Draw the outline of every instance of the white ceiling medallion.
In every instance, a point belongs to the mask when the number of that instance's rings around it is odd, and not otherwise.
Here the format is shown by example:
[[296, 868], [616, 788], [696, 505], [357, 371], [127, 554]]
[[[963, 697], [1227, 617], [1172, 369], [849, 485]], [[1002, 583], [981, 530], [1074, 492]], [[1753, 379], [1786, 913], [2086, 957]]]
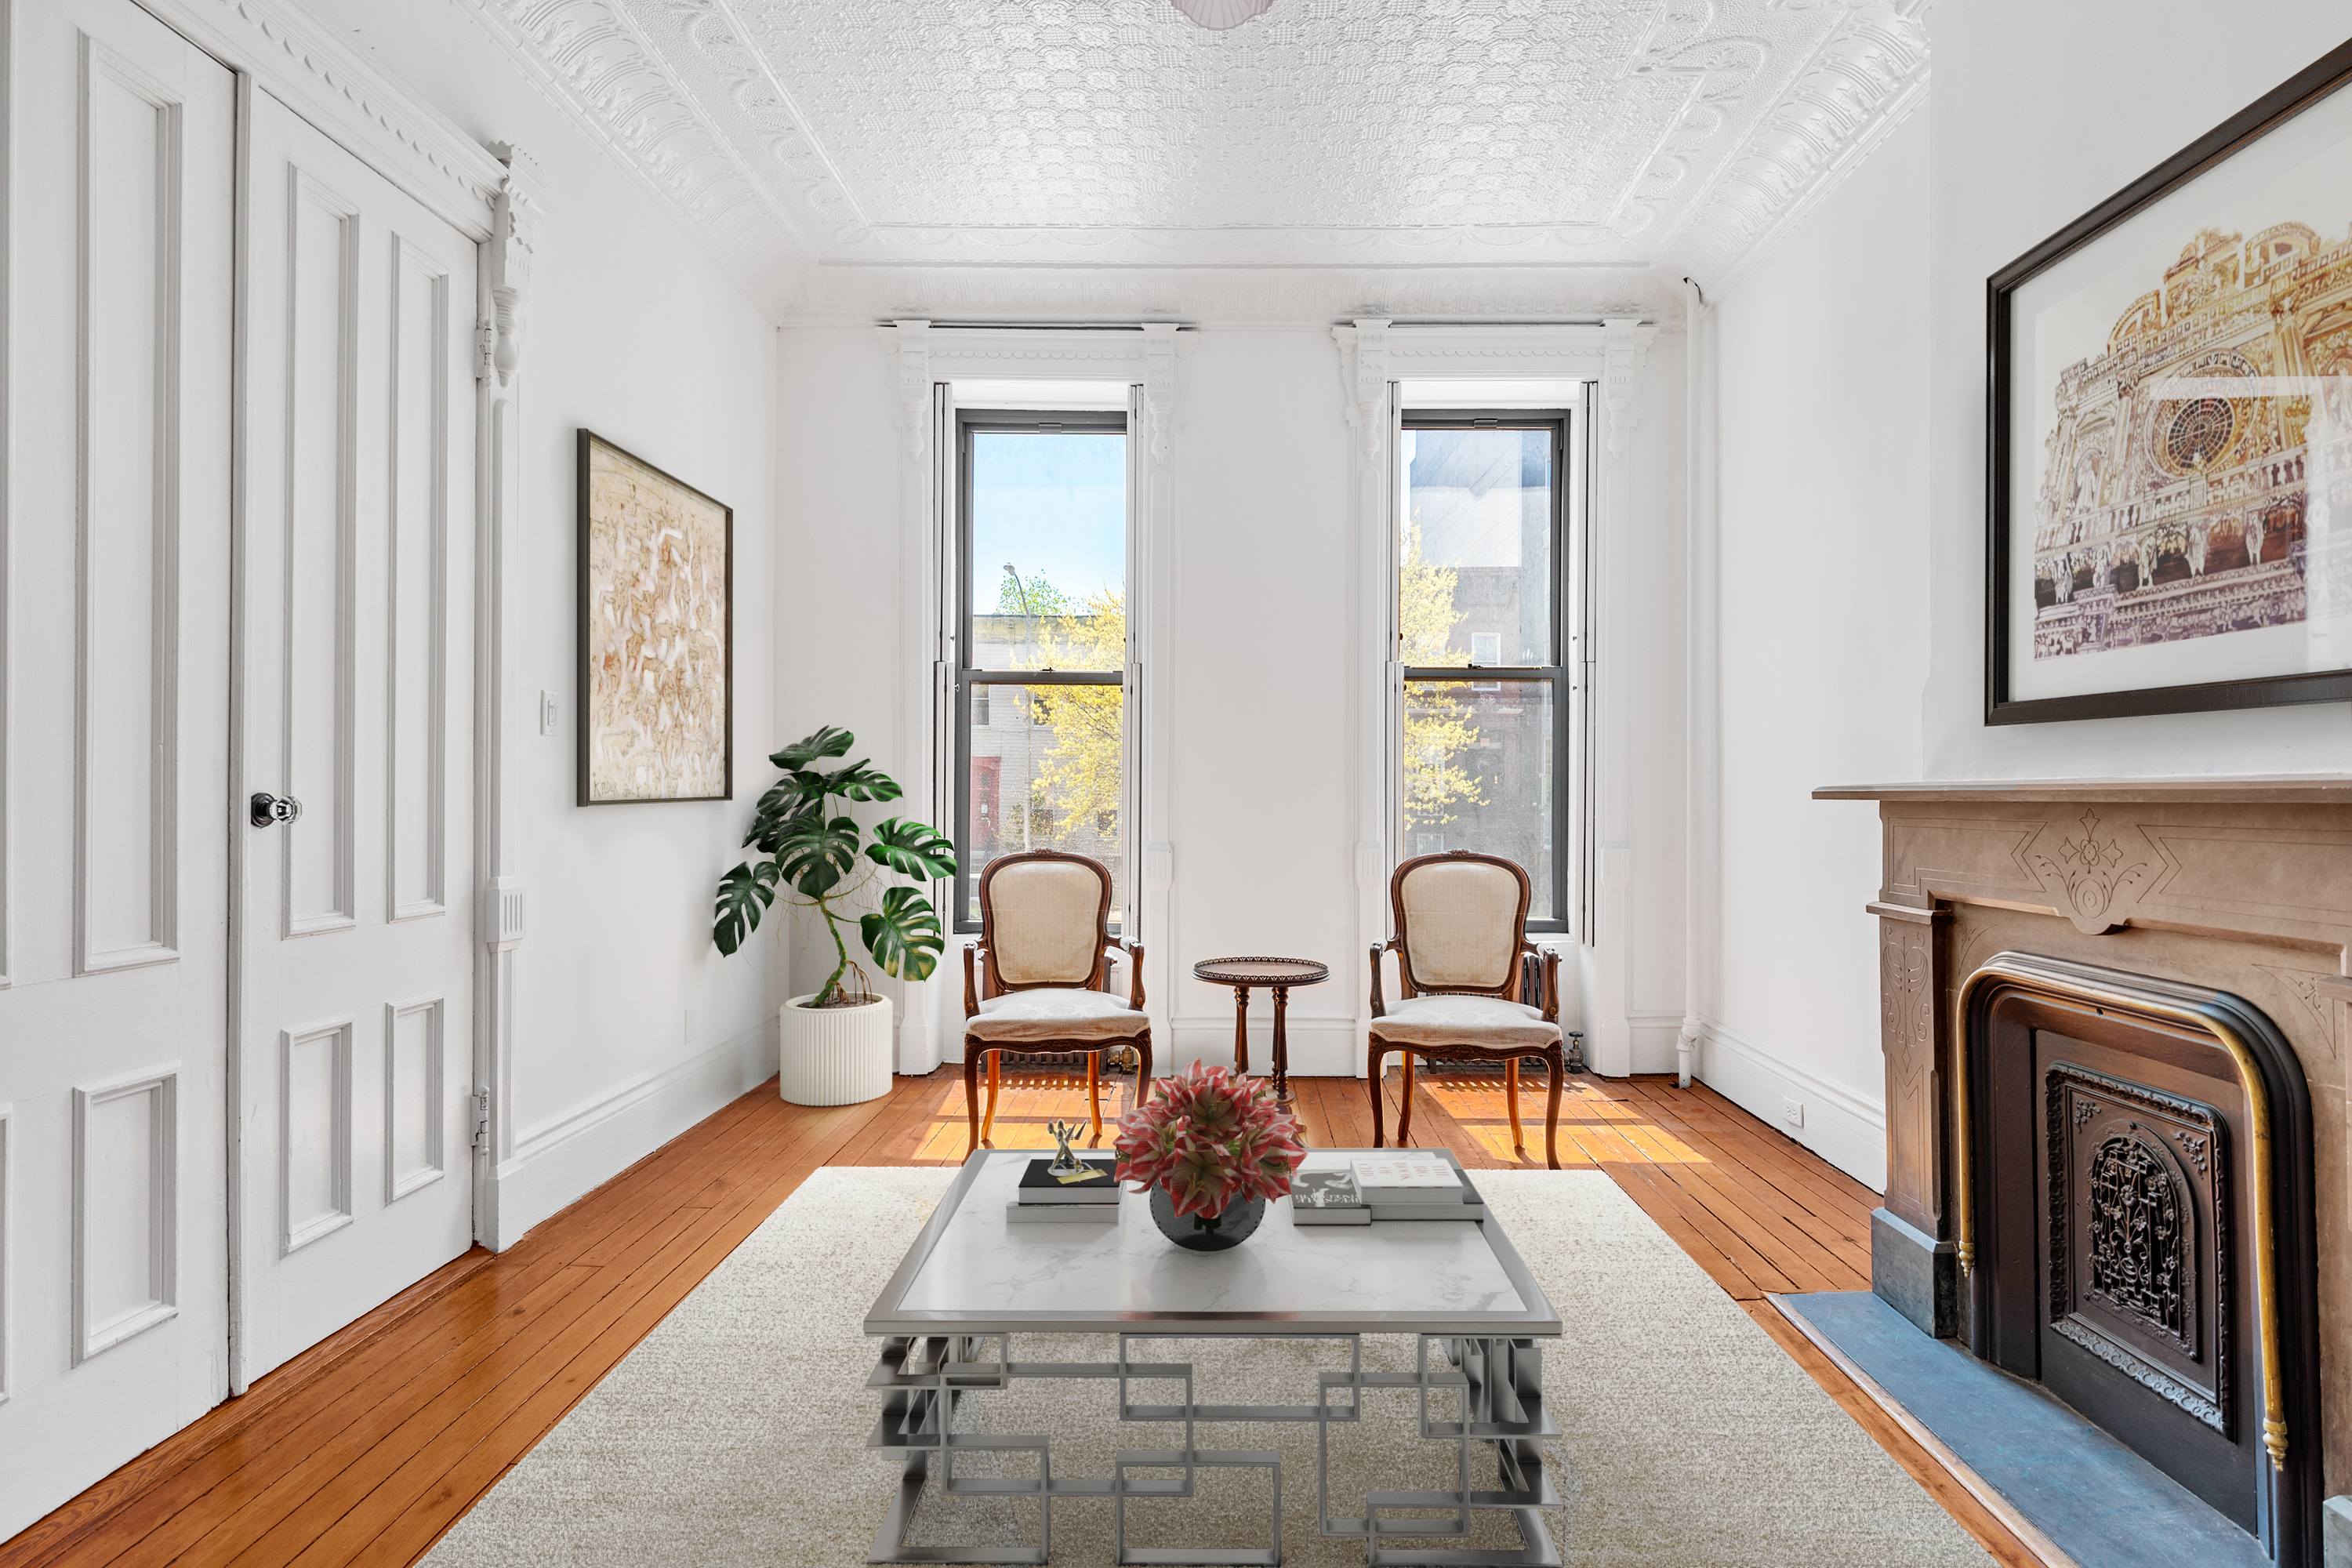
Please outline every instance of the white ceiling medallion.
[[1274, 0], [1171, 0], [1176, 8], [1195, 23], [1205, 28], [1221, 31], [1233, 28], [1268, 10]]

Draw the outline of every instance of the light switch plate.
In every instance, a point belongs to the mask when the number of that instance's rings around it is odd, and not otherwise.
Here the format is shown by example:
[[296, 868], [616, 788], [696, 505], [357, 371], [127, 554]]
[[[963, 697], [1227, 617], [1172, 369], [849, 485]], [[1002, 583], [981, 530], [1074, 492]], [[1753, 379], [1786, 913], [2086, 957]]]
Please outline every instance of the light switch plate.
[[556, 694], [551, 690], [542, 689], [540, 695], [540, 733], [546, 737], [554, 737], [558, 732], [558, 720], [559, 710]]

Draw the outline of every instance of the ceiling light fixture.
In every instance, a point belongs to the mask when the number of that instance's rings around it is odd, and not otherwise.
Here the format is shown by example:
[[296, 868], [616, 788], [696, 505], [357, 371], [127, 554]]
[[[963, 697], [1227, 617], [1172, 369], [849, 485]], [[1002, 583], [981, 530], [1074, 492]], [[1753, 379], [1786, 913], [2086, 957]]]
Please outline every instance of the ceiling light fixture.
[[1233, 28], [1268, 10], [1274, 0], [1171, 0], [1171, 4], [1193, 22], [1205, 28], [1221, 31]]

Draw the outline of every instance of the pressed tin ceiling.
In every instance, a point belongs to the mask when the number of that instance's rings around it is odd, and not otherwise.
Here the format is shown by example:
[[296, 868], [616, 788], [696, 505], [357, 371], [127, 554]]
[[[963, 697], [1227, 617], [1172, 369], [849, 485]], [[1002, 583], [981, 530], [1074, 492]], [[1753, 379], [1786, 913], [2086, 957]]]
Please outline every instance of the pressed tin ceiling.
[[[844, 269], [1104, 268], [1508, 269], [1533, 279], [1548, 269], [1722, 278], [1860, 158], [1916, 101], [1927, 75], [1923, 0], [1284, 0], [1224, 33], [1200, 28], [1162, 0], [462, 0], [553, 93], [694, 225], [747, 283], [780, 310], [848, 295]], [[909, 285], [868, 278], [868, 293]]]

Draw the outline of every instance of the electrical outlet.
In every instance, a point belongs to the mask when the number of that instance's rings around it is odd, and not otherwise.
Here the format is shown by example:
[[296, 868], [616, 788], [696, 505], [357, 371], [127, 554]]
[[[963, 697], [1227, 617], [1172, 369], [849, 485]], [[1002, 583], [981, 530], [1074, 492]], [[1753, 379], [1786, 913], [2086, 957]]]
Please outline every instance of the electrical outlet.
[[1801, 1128], [1804, 1124], [1804, 1103], [1794, 1099], [1783, 1098], [1781, 1110], [1782, 1120], [1791, 1127]]
[[540, 733], [545, 737], [554, 737], [558, 732], [558, 720], [559, 710], [556, 694], [551, 690], [542, 689], [540, 695]]

